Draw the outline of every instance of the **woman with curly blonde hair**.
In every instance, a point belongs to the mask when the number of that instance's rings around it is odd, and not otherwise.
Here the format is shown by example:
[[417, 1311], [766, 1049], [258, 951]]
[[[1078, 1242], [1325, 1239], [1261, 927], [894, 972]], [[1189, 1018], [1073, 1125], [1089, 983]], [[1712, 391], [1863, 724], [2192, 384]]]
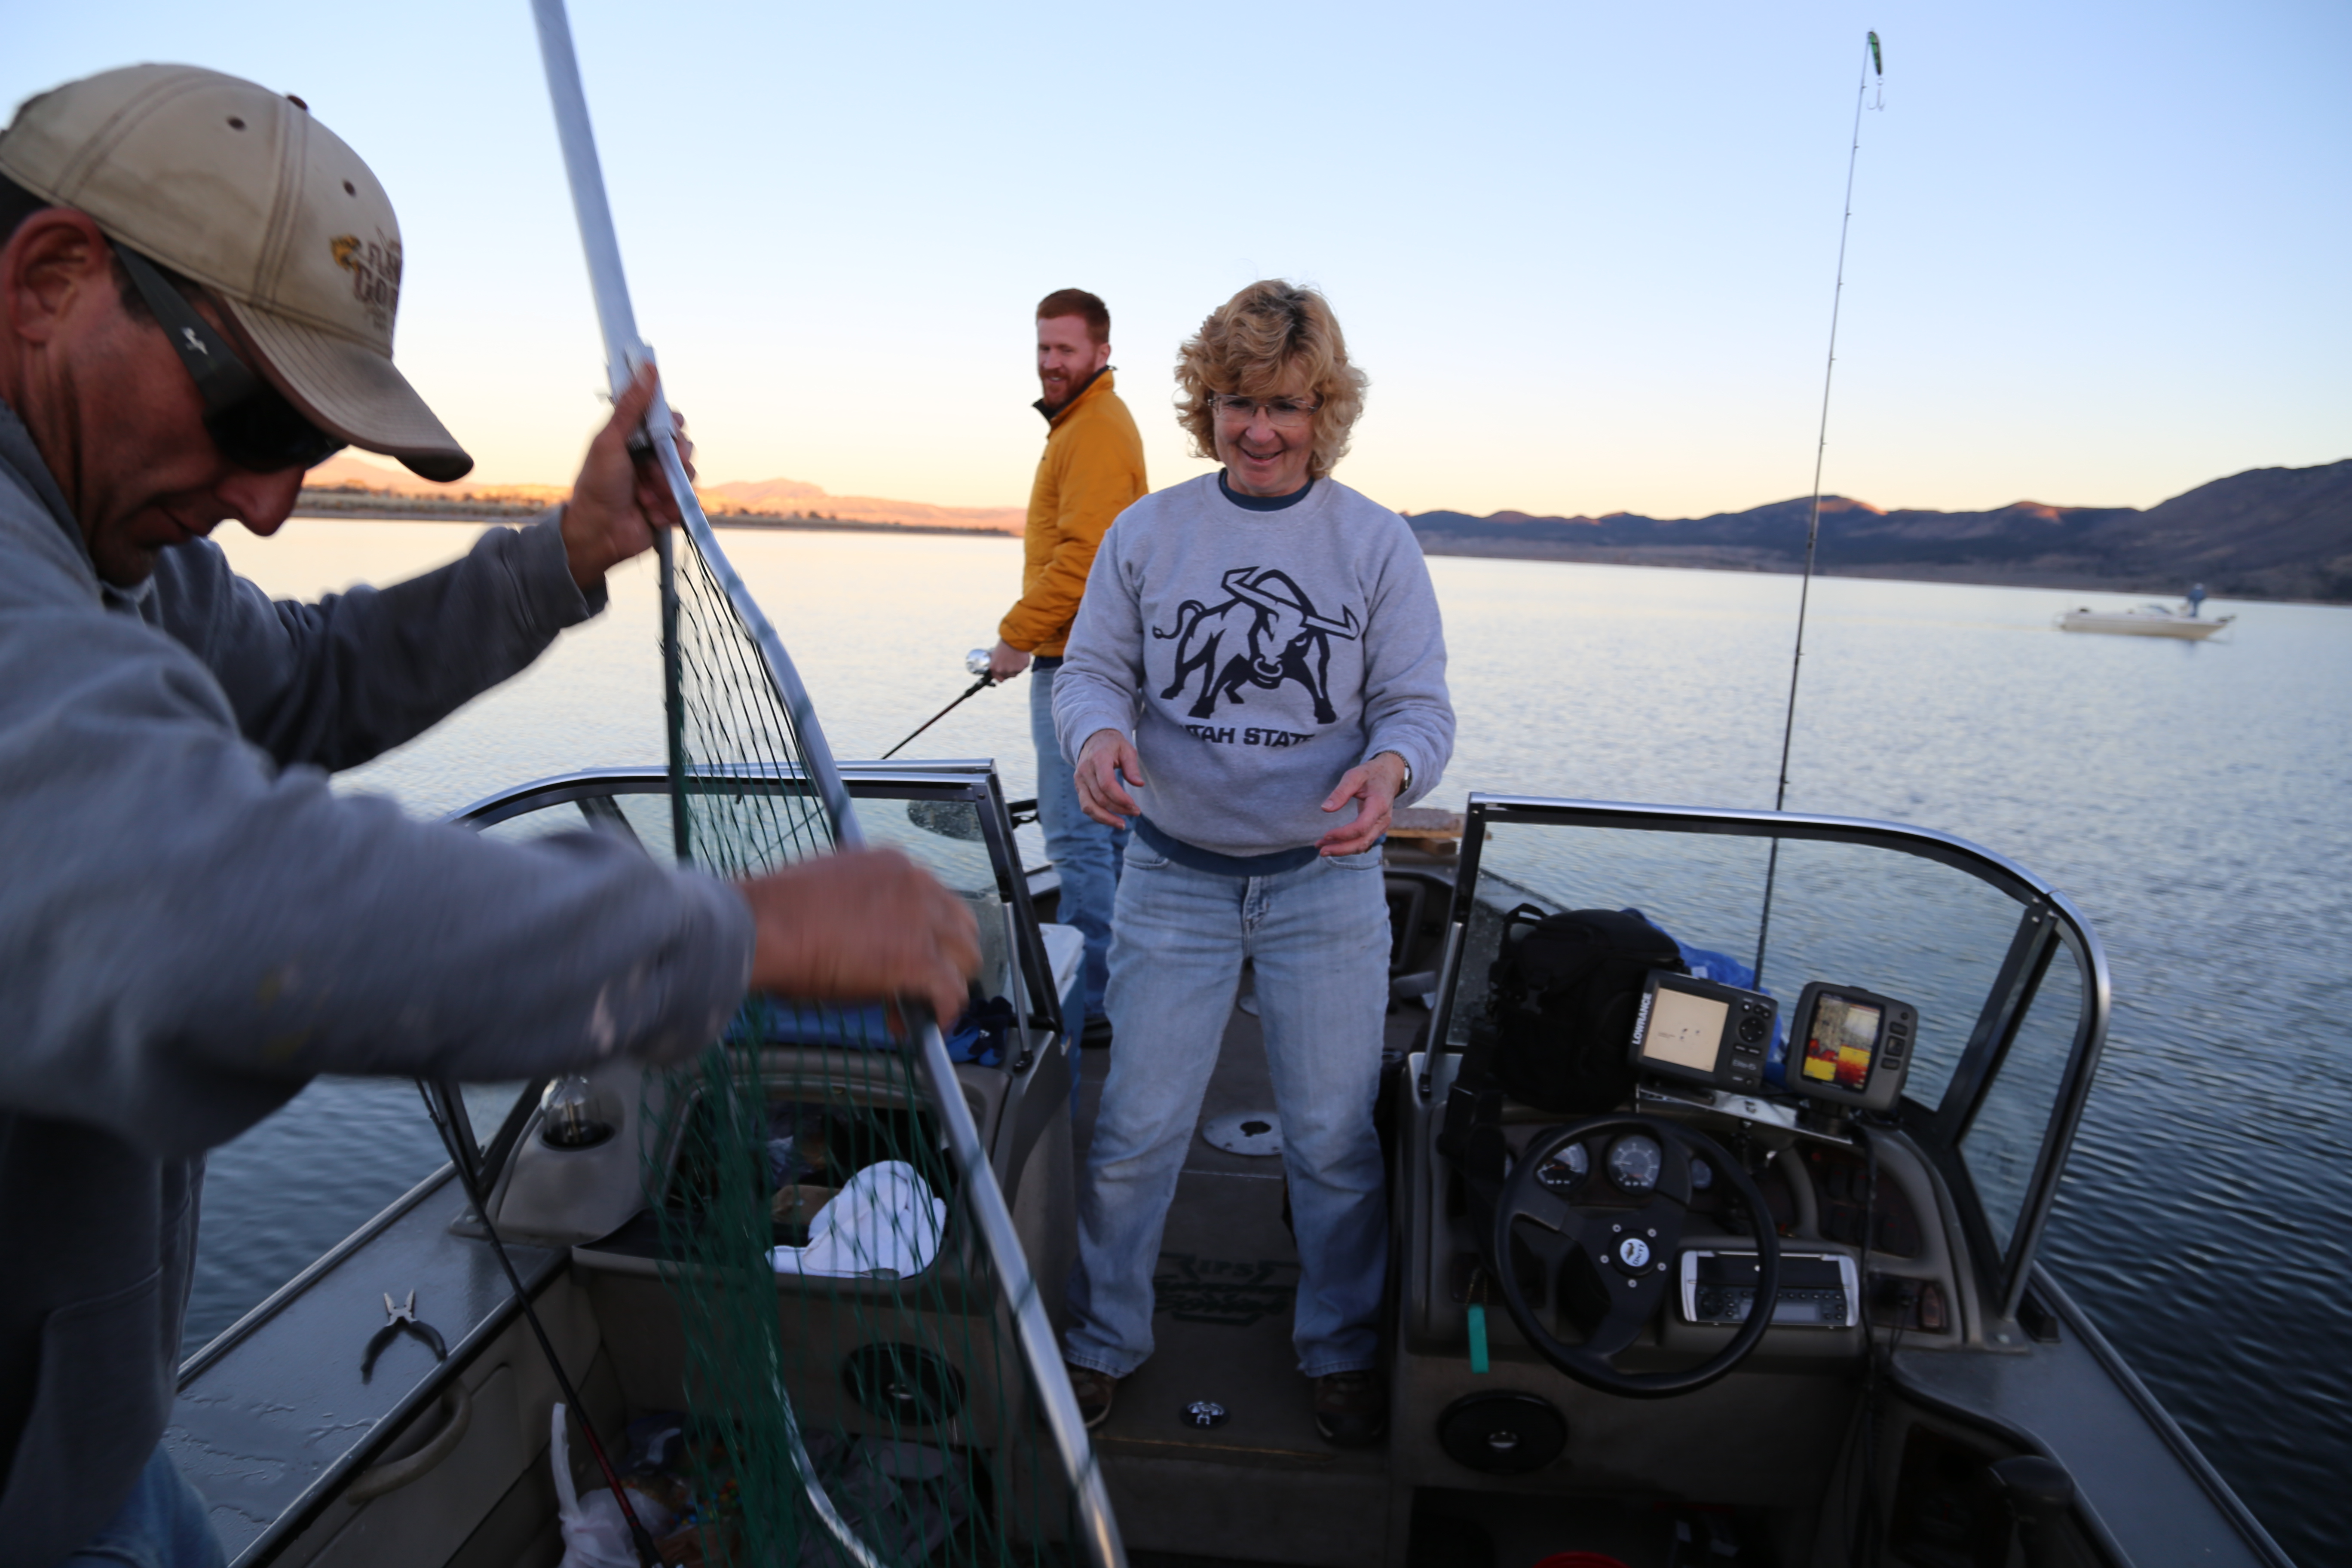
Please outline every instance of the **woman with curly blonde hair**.
[[1089, 816], [1134, 831], [1116, 902], [1106, 1003], [1116, 1042], [1079, 1199], [1079, 1255], [1064, 1352], [1089, 1426], [1108, 1417], [1117, 1384], [1151, 1354], [1152, 1275], [1165, 1218], [1246, 960], [1250, 960], [1277, 1105], [1300, 1263], [1293, 1339], [1324, 1437], [1341, 1447], [1374, 1442], [1385, 1428], [1387, 1395], [1374, 1370], [1387, 1247], [1382, 1169], [1372, 1116], [1386, 1004], [1390, 938], [1380, 846], [1394, 806], [1428, 793], [1449, 759], [1454, 731], [1440, 615], [1418, 545], [1403, 519], [1329, 477], [1347, 448], [1366, 388], [1327, 300], [1311, 289], [1267, 280], [1249, 286], [1211, 315], [1179, 353], [1180, 422], [1223, 469], [1147, 496], [1120, 514], [1096, 557], [1054, 696], [1056, 730]]
[[1223, 458], [1216, 438], [1217, 399], [1222, 395], [1266, 396], [1295, 382], [1302, 399], [1314, 405], [1305, 473], [1309, 479], [1327, 477], [1348, 450], [1354, 423], [1361, 414], [1369, 377], [1349, 361], [1342, 334], [1328, 303], [1318, 293], [1278, 281], [1263, 281], [1248, 287], [1204, 321], [1200, 332], [1181, 348], [1177, 366], [1179, 423], [1192, 438], [1193, 456]]

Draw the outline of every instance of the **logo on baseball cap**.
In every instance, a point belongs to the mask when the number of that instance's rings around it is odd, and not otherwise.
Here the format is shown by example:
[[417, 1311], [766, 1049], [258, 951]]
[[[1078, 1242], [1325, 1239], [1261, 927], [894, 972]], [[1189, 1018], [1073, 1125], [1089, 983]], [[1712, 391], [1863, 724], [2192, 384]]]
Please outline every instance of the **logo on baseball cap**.
[[109, 237], [206, 288], [260, 353], [265, 375], [315, 425], [356, 447], [395, 458], [422, 477], [444, 482], [464, 477], [473, 462], [393, 364], [393, 337], [403, 265], [398, 224], [389, 199], [365, 163], [298, 101], [234, 77], [194, 67], [141, 64], [71, 82], [26, 101], [0, 139], [0, 174], [43, 200], [86, 213]]

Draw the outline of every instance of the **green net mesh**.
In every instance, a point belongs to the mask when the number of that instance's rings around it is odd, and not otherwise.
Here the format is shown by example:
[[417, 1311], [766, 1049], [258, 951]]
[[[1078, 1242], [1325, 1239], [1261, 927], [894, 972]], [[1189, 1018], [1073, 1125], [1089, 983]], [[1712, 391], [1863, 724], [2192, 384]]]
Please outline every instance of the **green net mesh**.
[[[814, 1008], [754, 997], [721, 1043], [648, 1085], [646, 1176], [681, 1346], [687, 1413], [683, 1521], [663, 1543], [666, 1559], [731, 1564], [1061, 1563], [1070, 1557], [1072, 1490], [1039, 1419], [1035, 1389], [1018, 1352], [1006, 1285], [992, 1269], [908, 1040], [895, 1037], [880, 1008]], [[745, 877], [834, 847], [838, 830], [805, 765], [824, 742], [796, 687], [730, 596], [735, 575], [705, 528], [678, 535], [664, 579], [673, 834], [681, 858], [719, 876]], [[882, 801], [866, 813], [874, 839], [900, 837], [968, 897], [992, 900], [997, 886], [971, 801]]]

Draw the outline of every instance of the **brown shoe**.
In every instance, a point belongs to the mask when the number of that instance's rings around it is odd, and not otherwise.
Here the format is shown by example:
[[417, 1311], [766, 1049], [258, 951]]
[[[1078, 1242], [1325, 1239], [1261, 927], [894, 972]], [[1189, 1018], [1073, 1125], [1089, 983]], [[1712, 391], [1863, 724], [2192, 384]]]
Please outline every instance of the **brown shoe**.
[[1388, 1394], [1384, 1383], [1376, 1372], [1360, 1370], [1332, 1373], [1314, 1379], [1314, 1409], [1317, 1429], [1326, 1441], [1341, 1447], [1367, 1447], [1384, 1436], [1388, 1415]]
[[1090, 1430], [1100, 1427], [1111, 1412], [1118, 1379], [1093, 1369], [1066, 1363], [1066, 1368], [1076, 1401], [1086, 1427]]

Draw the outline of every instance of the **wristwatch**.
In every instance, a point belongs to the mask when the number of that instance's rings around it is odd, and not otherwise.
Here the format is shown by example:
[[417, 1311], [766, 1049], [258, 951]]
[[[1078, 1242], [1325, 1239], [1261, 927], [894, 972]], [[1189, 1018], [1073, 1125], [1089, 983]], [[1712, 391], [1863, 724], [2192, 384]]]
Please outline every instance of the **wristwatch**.
[[1403, 782], [1398, 792], [1399, 798], [1410, 793], [1412, 781], [1412, 774], [1410, 763], [1401, 752], [1391, 752], [1398, 756], [1404, 773]]

